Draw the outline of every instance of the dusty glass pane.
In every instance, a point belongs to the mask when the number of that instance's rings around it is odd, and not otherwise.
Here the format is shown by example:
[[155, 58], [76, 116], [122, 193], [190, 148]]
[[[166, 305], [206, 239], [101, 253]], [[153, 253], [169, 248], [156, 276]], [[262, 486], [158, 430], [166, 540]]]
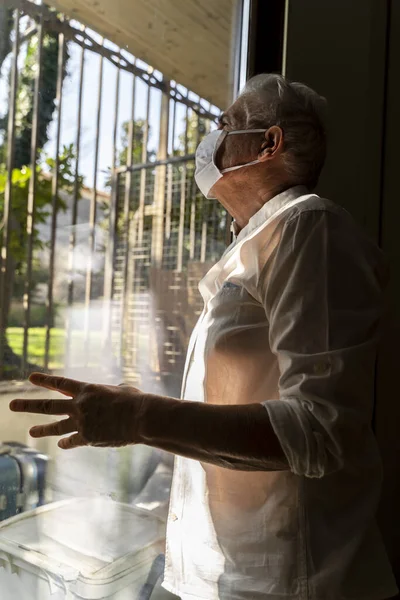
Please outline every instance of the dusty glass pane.
[[58, 398], [59, 394], [33, 387], [27, 380], [32, 372], [42, 371], [85, 381], [131, 385], [150, 392], [179, 398], [188, 339], [203, 306], [197, 284], [230, 242], [230, 217], [216, 201], [204, 199], [194, 182], [194, 152], [201, 138], [216, 127], [217, 116], [232, 100], [240, 1], [147, 0], [86, 2], [65, 0], [47, 3], [4, 0], [0, 7], [0, 192], [0, 587], [2, 600], [62, 598], [147, 598], [155, 585], [154, 599], [174, 597], [159, 586], [164, 554], [165, 526], [172, 469], [172, 455], [143, 445], [120, 448], [81, 448], [62, 452], [57, 437], [34, 439], [28, 434], [31, 426], [52, 422], [54, 417], [12, 414], [7, 406], [12, 398]]

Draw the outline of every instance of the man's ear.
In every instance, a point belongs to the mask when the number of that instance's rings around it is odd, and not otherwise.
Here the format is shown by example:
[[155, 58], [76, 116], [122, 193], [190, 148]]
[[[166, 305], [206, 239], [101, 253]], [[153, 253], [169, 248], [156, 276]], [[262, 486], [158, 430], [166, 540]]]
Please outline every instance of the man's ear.
[[258, 155], [259, 162], [264, 162], [270, 160], [283, 151], [283, 133], [282, 129], [278, 126], [271, 126], [265, 133], [265, 139], [261, 145], [261, 149]]

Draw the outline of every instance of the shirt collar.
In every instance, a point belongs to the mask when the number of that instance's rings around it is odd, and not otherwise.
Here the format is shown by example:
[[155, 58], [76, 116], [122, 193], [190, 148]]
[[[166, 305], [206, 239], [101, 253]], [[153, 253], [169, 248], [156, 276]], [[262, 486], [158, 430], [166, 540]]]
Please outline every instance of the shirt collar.
[[247, 236], [269, 218], [283, 206], [290, 201], [294, 200], [308, 193], [307, 187], [300, 185], [288, 189], [269, 200], [250, 218], [246, 226], [239, 231], [239, 226], [235, 220], [232, 221], [231, 228], [233, 235], [234, 241], [239, 241]]

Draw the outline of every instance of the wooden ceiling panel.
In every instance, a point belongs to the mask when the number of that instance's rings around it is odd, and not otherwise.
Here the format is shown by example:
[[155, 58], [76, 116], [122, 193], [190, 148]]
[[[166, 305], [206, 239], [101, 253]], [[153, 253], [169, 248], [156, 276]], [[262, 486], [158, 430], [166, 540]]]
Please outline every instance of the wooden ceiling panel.
[[237, 0], [49, 0], [51, 4], [59, 9], [70, 17], [74, 18], [130, 52], [164, 74], [168, 79], [176, 81], [221, 108], [229, 104], [232, 97], [233, 65], [232, 43]]

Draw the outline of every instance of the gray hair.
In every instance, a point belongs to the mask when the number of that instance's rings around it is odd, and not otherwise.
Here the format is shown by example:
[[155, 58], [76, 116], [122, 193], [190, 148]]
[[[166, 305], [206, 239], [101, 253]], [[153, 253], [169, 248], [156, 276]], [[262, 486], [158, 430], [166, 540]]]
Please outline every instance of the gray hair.
[[247, 128], [269, 127], [275, 125], [280, 126], [284, 133], [284, 158], [287, 172], [291, 177], [294, 184], [304, 184], [311, 190], [315, 188], [325, 161], [327, 140], [326, 125], [326, 100], [304, 84], [290, 81], [279, 75], [271, 74], [261, 74], [250, 79], [246, 84], [240, 95], [246, 101], [251, 98], [255, 102], [246, 102], [247, 122]]

